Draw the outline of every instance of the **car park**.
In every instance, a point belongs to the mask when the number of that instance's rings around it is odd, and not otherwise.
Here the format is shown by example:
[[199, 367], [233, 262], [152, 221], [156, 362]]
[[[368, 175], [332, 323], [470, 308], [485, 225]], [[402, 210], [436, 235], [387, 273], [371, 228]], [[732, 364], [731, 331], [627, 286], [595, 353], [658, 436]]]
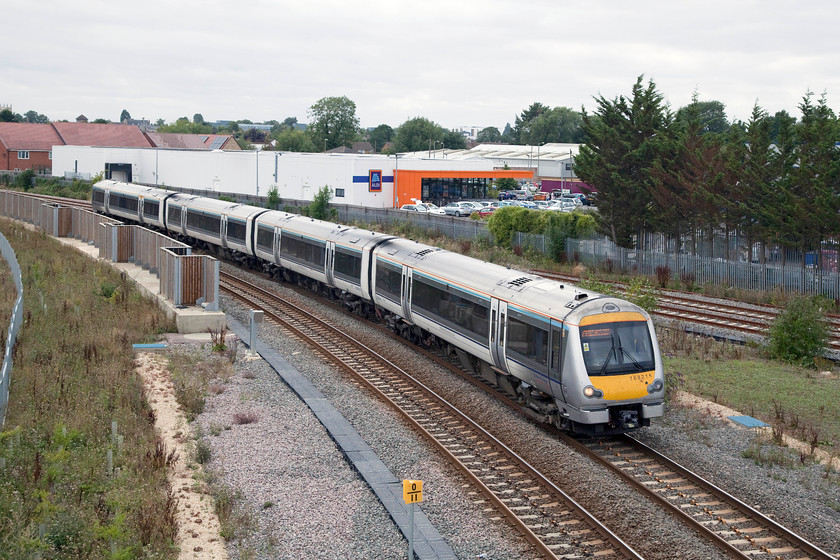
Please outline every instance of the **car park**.
[[479, 211], [470, 203], [462, 201], [460, 202], [452, 202], [448, 204], [443, 208], [446, 215], [450, 215], [458, 217], [465, 216], [469, 216], [472, 212]]

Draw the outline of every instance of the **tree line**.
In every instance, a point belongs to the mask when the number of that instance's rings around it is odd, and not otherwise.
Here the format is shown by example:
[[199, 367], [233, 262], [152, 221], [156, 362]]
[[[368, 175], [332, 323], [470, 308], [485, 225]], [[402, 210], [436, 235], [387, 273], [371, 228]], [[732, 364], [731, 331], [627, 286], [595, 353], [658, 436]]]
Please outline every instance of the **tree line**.
[[644, 233], [655, 232], [680, 241], [674, 245], [694, 254], [699, 237], [721, 232], [728, 236], [736, 231], [746, 238], [750, 252], [748, 259], [764, 260], [765, 250], [753, 255], [753, 245], [778, 247], [798, 251], [820, 251], [827, 241], [835, 241], [840, 233], [840, 152], [838, 148], [838, 121], [823, 95], [817, 97], [808, 90], [798, 107], [802, 114], [798, 121], [783, 111], [771, 116], [756, 103], [748, 121], [728, 124], [720, 116], [722, 106], [697, 101], [696, 94], [691, 104], [673, 113], [651, 79], [646, 85], [639, 76], [630, 95], [612, 99], [596, 96], [597, 109], [592, 113], [582, 112], [583, 144], [575, 161], [575, 174], [596, 191], [600, 227], [618, 246], [643, 248]]

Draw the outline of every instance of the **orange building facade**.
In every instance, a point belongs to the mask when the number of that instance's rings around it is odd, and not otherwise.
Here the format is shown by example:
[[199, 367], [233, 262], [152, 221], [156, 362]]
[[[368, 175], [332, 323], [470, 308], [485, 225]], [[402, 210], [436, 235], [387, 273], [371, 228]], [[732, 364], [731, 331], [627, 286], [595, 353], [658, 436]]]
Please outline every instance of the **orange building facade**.
[[506, 178], [521, 179], [533, 179], [533, 170], [517, 170], [469, 171], [441, 170], [406, 170], [400, 169], [395, 171], [394, 190], [394, 207], [398, 209], [401, 205], [411, 203], [415, 199], [433, 203], [442, 206], [452, 201], [484, 199], [489, 197], [487, 193], [491, 187], [494, 179]]

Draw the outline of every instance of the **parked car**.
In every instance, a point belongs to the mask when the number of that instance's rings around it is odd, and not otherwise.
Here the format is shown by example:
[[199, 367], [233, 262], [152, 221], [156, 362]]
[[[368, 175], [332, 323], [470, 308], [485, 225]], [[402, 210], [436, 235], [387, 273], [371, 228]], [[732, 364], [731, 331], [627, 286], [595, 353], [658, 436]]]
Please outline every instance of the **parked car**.
[[451, 202], [444, 207], [444, 212], [448, 215], [452, 215], [457, 217], [468, 216], [473, 212], [479, 210], [470, 203], [462, 201], [460, 202]]
[[514, 199], [516, 198], [516, 194], [508, 191], [503, 191], [499, 193], [498, 198], [500, 201], [505, 200], [509, 200]]
[[566, 194], [561, 196], [560, 200], [563, 201], [567, 201], [571, 202], [576, 206], [582, 206], [583, 204], [579, 197], [578, 197], [573, 194]]
[[575, 210], [578, 206], [573, 201], [559, 199], [552, 202], [547, 209], [552, 211], [571, 212]]
[[479, 217], [483, 219], [488, 217], [494, 213], [497, 209], [497, 207], [491, 206], [487, 206], [478, 211], [478, 213]]
[[400, 209], [405, 211], [420, 212], [426, 212], [429, 210], [422, 204], [405, 204], [400, 207]]
[[530, 209], [538, 209], [537, 205], [533, 202], [528, 200], [516, 200], [516, 205]]
[[576, 198], [581, 201], [582, 205], [586, 206], [590, 206], [591, 202], [587, 196], [583, 193], [572, 193], [571, 196]]
[[432, 203], [421, 203], [427, 207], [427, 211], [432, 214], [437, 214], [444, 215], [445, 213], [443, 209]]

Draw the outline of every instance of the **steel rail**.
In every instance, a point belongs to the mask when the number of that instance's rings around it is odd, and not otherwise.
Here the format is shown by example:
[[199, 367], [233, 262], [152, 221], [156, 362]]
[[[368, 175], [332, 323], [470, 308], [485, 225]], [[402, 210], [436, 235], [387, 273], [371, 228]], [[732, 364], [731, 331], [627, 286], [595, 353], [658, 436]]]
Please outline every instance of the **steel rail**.
[[[328, 347], [337, 339], [343, 340], [364, 352], [377, 362], [377, 367], [367, 364], [370, 369], [386, 368], [398, 373], [400, 377], [410, 381], [413, 386], [429, 399], [433, 399], [437, 407], [442, 408], [456, 418], [455, 423], [463, 424], [489, 442], [506, 457], [501, 460], [515, 463], [518, 469], [563, 500], [569, 509], [612, 546], [616, 554], [626, 558], [641, 558], [637, 553], [576, 502], [542, 475], [522, 458], [425, 385], [349, 335], [296, 307], [291, 306], [310, 321], [318, 321], [320, 333], [317, 341], [289, 321], [268, 309], [264, 310], [272, 319], [318, 347], [332, 361], [350, 373], [378, 396], [396, 408], [402, 416], [426, 438], [430, 440], [490, 501], [510, 522], [516, 526], [527, 540], [547, 558], [557, 558], [550, 546], [538, 535], [505, 503], [504, 499], [495, 492], [439, 438], [412, 416], [405, 406], [399, 403], [373, 382], [357, 371], [359, 358], [359, 351], [336, 350]], [[237, 284], [244, 287], [236, 289], [223, 284], [222, 288], [251, 305], [270, 307], [265, 301], [259, 302], [240, 292], [244, 290], [258, 292], [262, 298], [276, 300], [277, 295], [239, 279], [233, 280], [226, 274], [222, 273], [221, 278], [225, 283]], [[600, 550], [598, 555], [605, 555], [610, 551]], [[353, 356], [354, 360], [347, 360], [346, 356]], [[590, 547], [594, 546], [595, 542], [589, 542]], [[325, 330], [330, 334], [324, 335]]]

